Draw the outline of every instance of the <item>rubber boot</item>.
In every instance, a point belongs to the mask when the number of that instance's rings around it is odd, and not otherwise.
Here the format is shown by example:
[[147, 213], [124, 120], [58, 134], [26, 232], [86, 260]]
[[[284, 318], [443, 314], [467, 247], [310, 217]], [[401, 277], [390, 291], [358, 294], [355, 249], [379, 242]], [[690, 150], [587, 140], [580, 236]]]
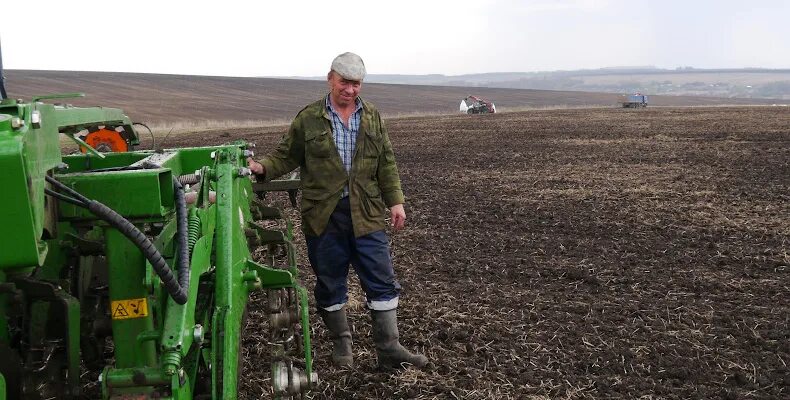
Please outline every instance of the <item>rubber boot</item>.
[[353, 363], [352, 348], [352, 338], [348, 323], [345, 309], [341, 309], [337, 311], [327, 311], [322, 309], [318, 311], [330, 333], [333, 344], [332, 360], [334, 365], [339, 366], [351, 366]]
[[428, 359], [424, 355], [411, 353], [399, 343], [399, 334], [397, 326], [397, 311], [395, 309], [386, 311], [377, 311], [371, 310], [373, 325], [373, 339], [377, 353], [379, 367], [383, 369], [403, 368], [409, 365], [419, 368], [423, 367], [428, 363]]

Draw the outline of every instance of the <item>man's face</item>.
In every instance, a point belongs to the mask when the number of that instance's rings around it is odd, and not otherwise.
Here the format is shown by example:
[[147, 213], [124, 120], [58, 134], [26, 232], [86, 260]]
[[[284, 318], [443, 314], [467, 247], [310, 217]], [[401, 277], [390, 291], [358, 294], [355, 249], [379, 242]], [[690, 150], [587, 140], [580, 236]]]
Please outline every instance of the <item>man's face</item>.
[[328, 76], [328, 82], [330, 90], [330, 96], [333, 103], [340, 107], [346, 107], [354, 103], [361, 89], [362, 83], [361, 81], [348, 80], [333, 71], [331, 71]]

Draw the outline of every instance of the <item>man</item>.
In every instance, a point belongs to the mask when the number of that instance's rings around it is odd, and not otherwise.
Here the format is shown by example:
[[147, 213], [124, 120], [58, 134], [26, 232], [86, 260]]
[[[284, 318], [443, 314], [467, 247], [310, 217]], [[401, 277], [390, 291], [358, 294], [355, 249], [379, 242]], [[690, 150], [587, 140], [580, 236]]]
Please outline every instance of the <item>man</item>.
[[404, 198], [391, 144], [378, 112], [372, 104], [362, 100], [359, 95], [366, 72], [362, 59], [354, 53], [342, 53], [334, 59], [327, 77], [330, 92], [326, 97], [305, 107], [296, 117], [276, 149], [258, 162], [248, 158], [249, 169], [268, 180], [301, 167], [302, 194], [301, 213], [311, 266], [317, 277], [315, 297], [319, 312], [333, 339], [332, 361], [338, 366], [349, 366], [353, 363], [351, 347], [352, 340], [344, 306], [347, 301], [347, 279], [349, 264], [353, 266], [365, 292], [373, 323], [373, 338], [377, 352], [379, 366], [386, 369], [409, 365], [423, 367], [428, 361], [425, 356], [411, 353], [399, 343], [396, 309], [401, 288], [394, 274], [385, 227], [385, 208], [389, 208], [392, 227], [397, 231], [405, 226]]

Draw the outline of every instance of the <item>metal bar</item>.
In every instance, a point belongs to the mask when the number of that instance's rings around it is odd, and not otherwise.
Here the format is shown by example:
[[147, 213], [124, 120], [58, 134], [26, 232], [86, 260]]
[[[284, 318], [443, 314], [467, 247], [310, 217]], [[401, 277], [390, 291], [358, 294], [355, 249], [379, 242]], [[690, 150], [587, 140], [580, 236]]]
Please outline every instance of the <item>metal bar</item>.
[[310, 330], [309, 317], [308, 295], [306, 289], [300, 286], [296, 287], [300, 301], [301, 313], [301, 321], [303, 345], [306, 367], [306, 375], [311, 384], [317, 384], [317, 382], [312, 382], [313, 377]]
[[109, 388], [116, 388], [162, 385], [170, 383], [170, 377], [164, 374], [160, 368], [154, 367], [152, 368], [142, 368], [112, 369], [104, 373], [103, 380]]
[[88, 150], [87, 151], [103, 159], [105, 158], [105, 155], [95, 149], [87, 143], [79, 138], [75, 135], [70, 135], [66, 134], [65, 136], [66, 136], [72, 140], [80, 146], [84, 147]]
[[106, 252], [109, 274], [109, 291], [111, 308], [113, 340], [114, 340], [115, 367], [120, 369], [134, 367], [153, 366], [157, 365], [155, 346], [151, 341], [144, 342], [138, 347], [137, 339], [140, 334], [154, 329], [152, 314], [149, 309], [146, 289], [144, 283], [146, 276], [146, 261], [140, 250], [120, 232], [113, 228], [107, 227], [104, 231], [106, 243]]
[[[237, 365], [240, 334], [239, 330], [241, 318], [240, 304], [234, 304], [234, 293], [238, 296], [242, 277], [236, 272], [242, 267], [236, 265], [234, 236], [234, 228], [238, 229], [239, 220], [236, 209], [236, 203], [234, 187], [234, 178], [236, 174], [233, 161], [234, 153], [231, 149], [223, 149], [214, 154], [217, 160], [216, 169], [217, 216], [216, 227], [216, 237], [217, 245], [215, 254], [216, 266], [216, 280], [215, 295], [217, 311], [217, 318], [222, 320], [216, 329], [219, 336], [213, 338], [221, 349], [214, 349], [222, 354], [217, 355], [220, 359], [222, 366], [220, 370], [215, 372], [222, 377], [214, 376], [220, 382], [217, 386], [216, 398], [233, 399], [237, 397], [237, 389], [236, 385], [238, 377]], [[246, 290], [244, 293], [246, 302]]]
[[258, 193], [259, 192], [284, 191], [301, 189], [301, 180], [297, 179], [290, 179], [286, 180], [273, 180], [265, 183], [257, 182], [252, 184], [254, 192]]
[[35, 96], [31, 98], [31, 103], [35, 103], [41, 100], [57, 99], [76, 98], [85, 97], [84, 93], [75, 92], [73, 93], [66, 93], [47, 95]]
[[67, 327], [65, 331], [68, 371], [68, 385], [73, 394], [77, 394], [80, 390], [80, 320], [81, 314], [80, 301], [64, 292], [58, 294], [65, 310]]

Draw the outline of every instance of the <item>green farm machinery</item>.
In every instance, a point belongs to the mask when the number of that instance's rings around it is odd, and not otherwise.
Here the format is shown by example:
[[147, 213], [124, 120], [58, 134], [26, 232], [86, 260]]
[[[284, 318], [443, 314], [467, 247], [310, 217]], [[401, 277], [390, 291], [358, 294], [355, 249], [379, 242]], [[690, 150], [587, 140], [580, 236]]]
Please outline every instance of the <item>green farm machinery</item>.
[[[241, 142], [211, 147], [134, 151], [139, 142], [135, 126], [120, 110], [100, 107], [75, 107], [44, 102], [67, 95], [34, 98], [27, 102], [5, 98], [4, 88], [0, 110], [0, 185], [3, 189], [0, 241], [0, 399], [66, 399], [89, 398], [120, 399], [235, 399], [238, 395], [241, 335], [250, 292], [265, 291], [264, 322], [271, 334], [264, 339], [271, 350], [271, 368], [263, 366], [250, 373], [270, 374], [273, 398], [298, 398], [318, 383], [312, 366], [306, 291], [299, 284], [290, 221], [264, 227], [257, 221], [283, 218], [283, 211], [266, 203], [262, 191], [298, 189], [298, 179], [254, 186], [244, 160], [252, 153], [249, 145]], [[102, 153], [83, 139], [85, 133], [103, 132], [107, 144], [125, 144], [129, 151]], [[63, 156], [60, 145], [63, 136], [77, 141], [87, 152]], [[255, 261], [250, 249], [261, 247], [265, 256]]]

